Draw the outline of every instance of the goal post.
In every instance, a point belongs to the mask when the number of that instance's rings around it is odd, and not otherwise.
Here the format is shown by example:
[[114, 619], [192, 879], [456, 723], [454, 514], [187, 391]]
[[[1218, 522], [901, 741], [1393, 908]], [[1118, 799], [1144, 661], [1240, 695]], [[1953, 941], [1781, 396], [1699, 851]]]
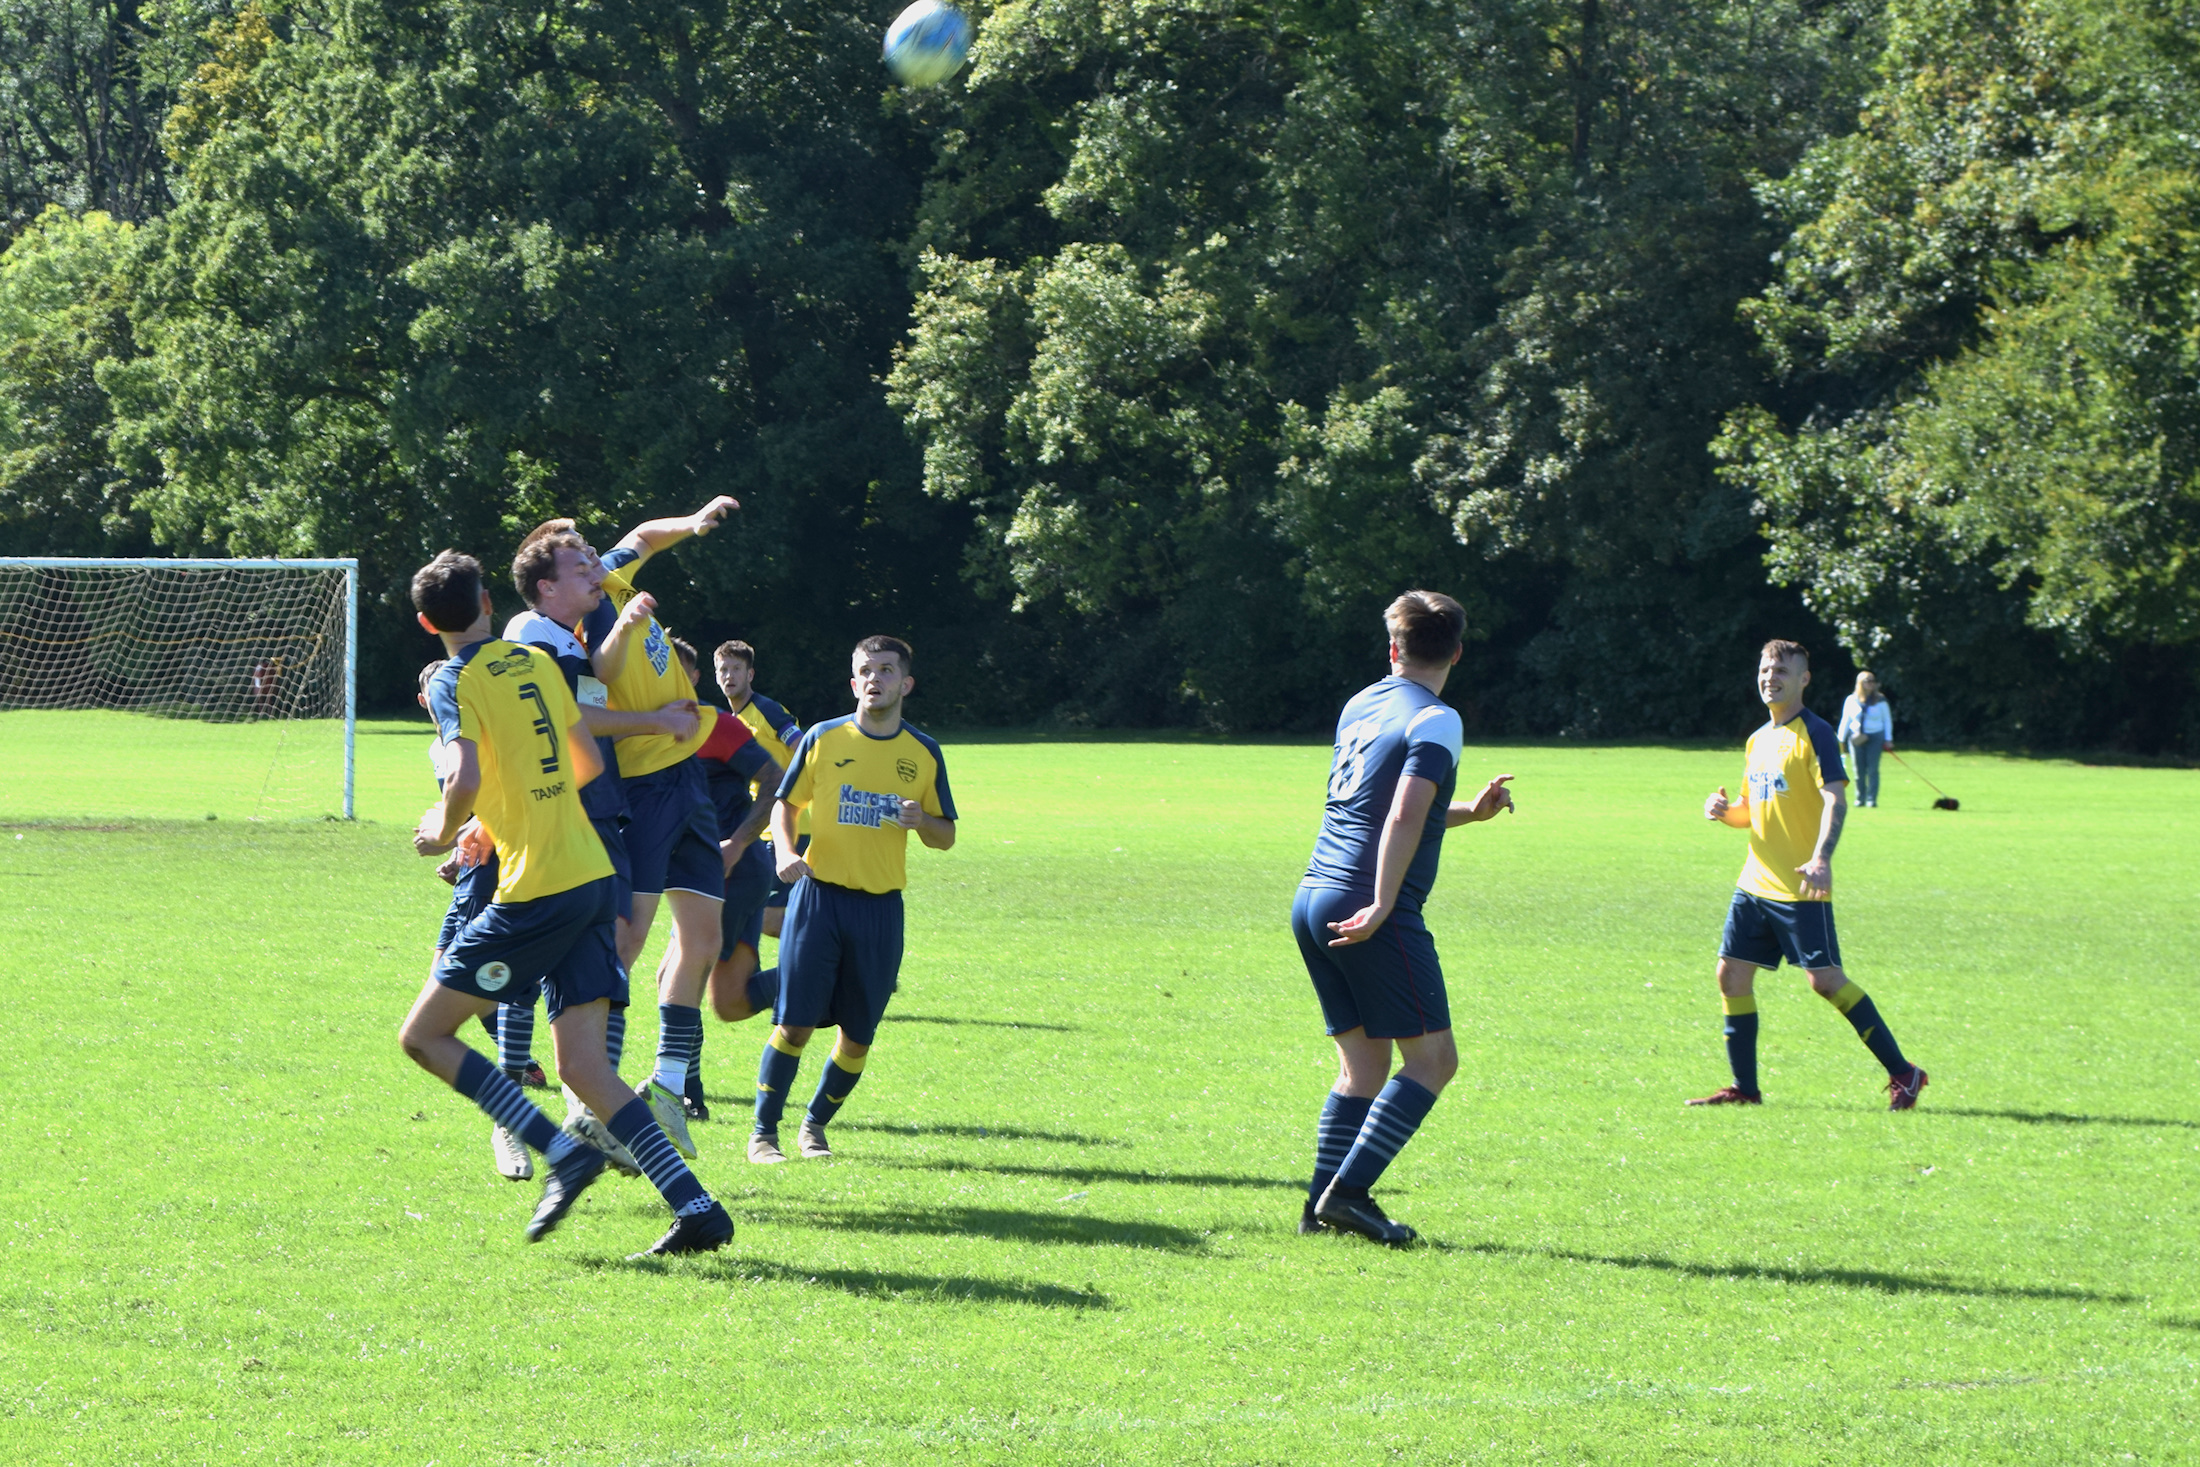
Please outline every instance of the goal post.
[[357, 559], [195, 559], [0, 557], [0, 709], [105, 709], [211, 722], [343, 719], [343, 819], [356, 819], [358, 563]]

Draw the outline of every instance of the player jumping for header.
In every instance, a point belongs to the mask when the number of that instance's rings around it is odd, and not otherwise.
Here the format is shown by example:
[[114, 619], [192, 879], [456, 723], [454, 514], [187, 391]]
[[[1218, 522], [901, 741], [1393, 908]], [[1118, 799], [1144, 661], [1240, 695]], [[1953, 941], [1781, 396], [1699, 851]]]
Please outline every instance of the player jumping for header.
[[463, 1024], [506, 1000], [532, 1001], [537, 984], [545, 991], [559, 1076], [607, 1121], [608, 1129], [629, 1149], [674, 1212], [674, 1226], [648, 1251], [663, 1254], [714, 1250], [733, 1235], [732, 1222], [686, 1167], [654, 1121], [648, 1103], [623, 1089], [605, 1054], [609, 1006], [626, 998], [626, 979], [615, 950], [612, 865], [583, 808], [578, 791], [602, 771], [601, 757], [555, 664], [538, 651], [492, 636], [490, 599], [475, 559], [446, 551], [415, 575], [411, 593], [422, 627], [442, 637], [449, 659], [430, 684], [429, 703], [439, 734], [453, 749], [440, 801], [426, 812], [413, 838], [423, 856], [448, 850], [476, 808], [495, 841], [500, 874], [494, 900], [454, 935], [399, 1031], [404, 1052], [546, 1157], [552, 1171], [526, 1235], [533, 1242], [552, 1231], [607, 1164], [601, 1152], [558, 1130], [509, 1078], [456, 1036]]
[[[800, 1155], [813, 1159], [832, 1155], [824, 1130], [858, 1082], [897, 978], [903, 951], [903, 905], [907, 835], [913, 829], [926, 846], [943, 852], [955, 844], [957, 816], [938, 743], [902, 719], [902, 702], [914, 686], [911, 648], [896, 637], [872, 636], [857, 644], [852, 661], [857, 713], [814, 725], [794, 748], [771, 815], [779, 876], [792, 885], [780, 950], [781, 982], [774, 1028], [762, 1052], [748, 1158], [755, 1164], [784, 1162], [776, 1131], [805, 1046], [817, 1026], [837, 1025], [839, 1038], [799, 1131]], [[795, 816], [803, 808], [813, 809], [811, 846], [805, 855], [795, 853]]]
[[1810, 677], [1808, 652], [1796, 642], [1775, 639], [1762, 648], [1756, 682], [1769, 719], [1747, 742], [1744, 797], [1734, 804], [1723, 786], [1705, 800], [1706, 819], [1749, 830], [1748, 855], [1727, 916], [1716, 969], [1725, 1017], [1724, 1034], [1734, 1083], [1689, 1105], [1761, 1104], [1756, 1053], [1758, 1017], [1753, 985], [1755, 974], [1786, 961], [1807, 972], [1812, 989], [1839, 1009], [1887, 1071], [1891, 1110], [1913, 1109], [1929, 1076], [1906, 1060], [1871, 1000], [1842, 969], [1832, 911], [1830, 863], [1844, 824], [1846, 779], [1834, 728], [1801, 705]]
[[[1457, 601], [1438, 593], [1409, 590], [1386, 610], [1391, 674], [1349, 700], [1339, 718], [1321, 833], [1291, 911], [1293, 931], [1339, 1056], [1340, 1074], [1317, 1123], [1315, 1167], [1299, 1230], [1312, 1233], [1324, 1225], [1396, 1247], [1413, 1242], [1415, 1230], [1387, 1218], [1369, 1191], [1424, 1119], [1459, 1065], [1436, 948], [1420, 913], [1436, 874], [1444, 831], [1513, 809], [1509, 774], [1492, 779], [1471, 802], [1453, 802], [1463, 731], [1459, 715], [1438, 696], [1460, 654], [1465, 615]], [[1393, 1044], [1404, 1060], [1395, 1077], [1389, 1072]]]

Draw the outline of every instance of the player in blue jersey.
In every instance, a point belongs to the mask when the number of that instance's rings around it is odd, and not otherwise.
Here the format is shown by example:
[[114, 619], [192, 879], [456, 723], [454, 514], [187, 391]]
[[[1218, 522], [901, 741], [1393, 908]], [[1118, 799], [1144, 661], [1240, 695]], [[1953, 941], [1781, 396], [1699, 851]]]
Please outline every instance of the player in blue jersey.
[[1732, 1084], [1687, 1105], [1761, 1104], [1757, 1067], [1758, 1016], [1753, 987], [1755, 974], [1786, 961], [1807, 973], [1812, 989], [1842, 1013], [1887, 1072], [1891, 1111], [1913, 1109], [1929, 1076], [1906, 1059], [1868, 995], [1844, 974], [1833, 920], [1831, 861], [1846, 819], [1846, 778], [1835, 729], [1801, 704], [1810, 679], [1808, 651], [1796, 641], [1774, 640], [1761, 649], [1756, 685], [1769, 717], [1747, 743], [1744, 796], [1736, 803], [1722, 786], [1704, 804], [1705, 819], [1750, 831], [1747, 857], [1730, 904], [1716, 966]]
[[422, 817], [412, 843], [423, 856], [446, 851], [475, 812], [496, 843], [500, 875], [494, 901], [455, 934], [399, 1031], [406, 1056], [464, 1095], [547, 1159], [552, 1172], [527, 1232], [530, 1242], [550, 1233], [607, 1164], [600, 1152], [559, 1131], [508, 1078], [456, 1037], [461, 1026], [501, 1002], [545, 992], [560, 1077], [605, 1116], [609, 1130], [628, 1147], [674, 1213], [673, 1227], [648, 1251], [663, 1254], [713, 1250], [733, 1236], [732, 1221], [692, 1175], [656, 1124], [647, 1102], [624, 1090], [604, 1053], [609, 1005], [624, 1000], [626, 980], [614, 950], [612, 865], [581, 806], [580, 791], [602, 772], [601, 758], [560, 675], [539, 651], [492, 636], [490, 600], [477, 561], [447, 550], [414, 576], [411, 592], [421, 626], [443, 639], [449, 659], [430, 685], [430, 703], [440, 737], [455, 750], [439, 801]]
[[[1408, 591], [1385, 611], [1392, 674], [1353, 697], [1339, 717], [1321, 831], [1292, 908], [1293, 931], [1339, 1056], [1340, 1073], [1318, 1121], [1315, 1168], [1300, 1223], [1302, 1233], [1329, 1226], [1396, 1247], [1413, 1242], [1415, 1230], [1387, 1218], [1369, 1191], [1427, 1115], [1458, 1065], [1438, 953], [1420, 912], [1435, 878], [1444, 831], [1513, 809], [1509, 774], [1492, 779], [1471, 802], [1454, 802], [1463, 729], [1458, 715], [1439, 696], [1460, 653], [1465, 616], [1458, 602], [1437, 592]], [[1390, 1069], [1393, 1046], [1403, 1062], [1395, 1077]]]
[[[926, 847], [945, 852], [955, 844], [957, 815], [938, 743], [902, 719], [902, 702], [914, 686], [911, 648], [898, 638], [874, 635], [858, 643], [852, 659], [856, 713], [812, 726], [793, 751], [773, 805], [772, 820], [780, 877], [793, 887], [782, 942], [776, 1024], [761, 1055], [749, 1160], [757, 1165], [784, 1162], [776, 1132], [806, 1044], [817, 1027], [836, 1026], [840, 1033], [798, 1134], [800, 1155], [821, 1160], [832, 1155], [824, 1130], [857, 1084], [898, 977], [903, 951], [907, 837], [913, 830]], [[806, 855], [795, 854], [794, 820], [801, 809], [812, 810], [812, 842]]]

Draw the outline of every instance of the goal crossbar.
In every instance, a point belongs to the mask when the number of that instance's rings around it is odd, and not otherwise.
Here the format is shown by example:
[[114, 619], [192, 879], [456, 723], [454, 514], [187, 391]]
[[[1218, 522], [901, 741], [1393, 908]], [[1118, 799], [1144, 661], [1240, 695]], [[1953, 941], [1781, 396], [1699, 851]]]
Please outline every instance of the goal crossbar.
[[343, 711], [344, 753], [343, 817], [348, 821], [355, 818], [359, 561], [355, 558], [196, 558], [24, 557], [0, 556], [0, 569], [138, 569], [164, 571], [279, 568], [297, 570], [343, 571], [346, 584]]

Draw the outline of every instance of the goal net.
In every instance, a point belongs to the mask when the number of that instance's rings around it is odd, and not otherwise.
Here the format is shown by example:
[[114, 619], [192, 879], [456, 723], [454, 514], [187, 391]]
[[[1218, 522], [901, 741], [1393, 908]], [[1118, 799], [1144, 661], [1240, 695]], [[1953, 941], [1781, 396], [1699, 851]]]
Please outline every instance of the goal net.
[[[0, 557], [0, 761], [12, 767], [0, 794], [10, 814], [94, 815], [231, 813], [262, 817], [333, 812], [340, 793], [343, 817], [353, 816], [356, 560], [106, 560]], [[197, 726], [149, 735], [148, 716]]]

